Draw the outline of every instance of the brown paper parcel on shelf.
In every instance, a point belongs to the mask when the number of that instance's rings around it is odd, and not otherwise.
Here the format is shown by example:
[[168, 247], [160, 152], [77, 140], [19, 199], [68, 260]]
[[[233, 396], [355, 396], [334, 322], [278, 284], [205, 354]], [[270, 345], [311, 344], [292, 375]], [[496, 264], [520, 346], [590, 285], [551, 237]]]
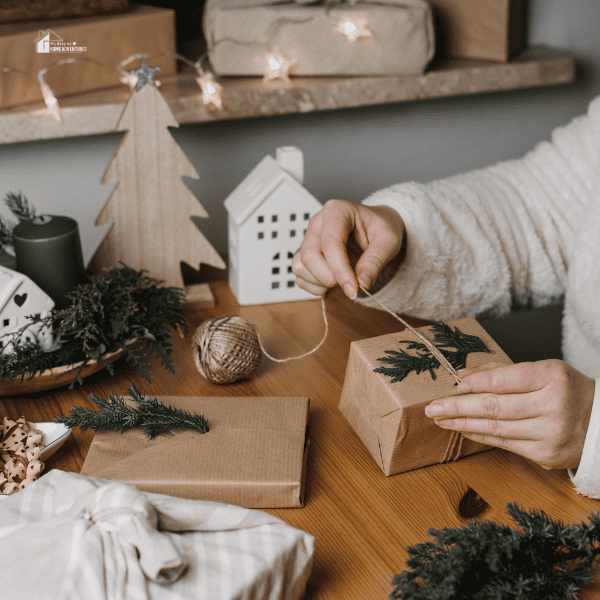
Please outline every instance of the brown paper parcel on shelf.
[[[406, 329], [400, 332], [352, 342], [339, 408], [384, 473], [388, 476], [425, 466], [444, 462], [451, 442], [452, 432], [439, 427], [424, 414], [425, 406], [435, 399], [459, 394], [454, 377], [442, 366], [434, 371], [435, 379], [431, 378], [429, 371], [411, 372], [401, 381], [392, 384], [389, 376], [372, 371], [376, 368], [387, 364], [376, 359], [386, 356], [386, 350], [397, 350], [401, 348], [413, 355], [415, 350], [407, 350], [407, 344], [398, 344], [402, 340], [420, 341], [413, 333]], [[493, 362], [499, 365], [509, 365], [513, 363], [474, 318], [466, 318], [446, 323], [453, 328], [457, 326], [461, 333], [478, 336], [492, 353], [471, 353], [467, 355], [466, 366], [470, 368]], [[463, 438], [461, 446], [456, 445], [451, 460], [489, 449], [489, 446]], [[434, 333], [426, 326], [417, 330], [432, 341]]]
[[186, 411], [204, 415], [210, 428], [206, 434], [184, 429], [173, 430], [148, 441], [140, 427], [124, 432], [96, 432], [81, 472], [85, 475], [117, 480], [134, 485], [140, 490], [192, 499], [207, 500], [233, 504], [248, 508], [269, 508], [302, 507], [304, 502], [304, 483], [308, 445], [307, 426], [309, 399], [301, 397], [185, 397], [157, 396], [160, 402]]

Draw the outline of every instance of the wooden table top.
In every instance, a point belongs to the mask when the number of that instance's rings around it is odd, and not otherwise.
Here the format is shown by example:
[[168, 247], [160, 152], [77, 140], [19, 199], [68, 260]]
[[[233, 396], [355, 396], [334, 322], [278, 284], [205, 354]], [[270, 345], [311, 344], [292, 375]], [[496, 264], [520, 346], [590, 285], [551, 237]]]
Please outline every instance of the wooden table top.
[[[52, 421], [58, 415], [68, 414], [74, 405], [94, 406], [88, 397], [92, 393], [105, 398], [111, 391], [122, 394], [130, 380], [152, 395], [245, 396], [306, 396], [310, 398], [310, 438], [304, 508], [267, 510], [291, 525], [315, 535], [315, 561], [307, 592], [308, 599], [328, 600], [385, 599], [392, 592], [391, 578], [404, 569], [408, 546], [426, 541], [426, 528], [460, 527], [468, 524], [470, 498], [476, 495], [490, 506], [476, 518], [510, 524], [504, 508], [512, 500], [527, 509], [537, 508], [569, 524], [586, 520], [591, 513], [600, 509], [600, 503], [575, 493], [565, 471], [546, 471], [522, 458], [500, 450], [491, 450], [451, 463], [436, 465], [386, 478], [337, 408], [343, 382], [351, 342], [403, 329], [391, 315], [352, 303], [338, 289], [331, 292], [325, 300], [330, 333], [322, 347], [315, 353], [300, 360], [278, 363], [265, 358], [252, 379], [230, 385], [212, 385], [198, 373], [192, 357], [191, 336], [204, 319], [227, 314], [239, 314], [256, 325], [265, 349], [273, 356], [284, 358], [305, 353], [317, 344], [325, 330], [319, 300], [239, 307], [225, 282], [211, 283], [217, 306], [205, 310], [189, 303], [185, 309], [189, 329], [184, 338], [173, 337], [177, 376], [171, 375], [155, 364], [153, 386], [141, 379], [127, 363], [117, 362], [114, 377], [103, 371], [87, 379], [85, 386], [73, 390], [63, 389], [29, 396], [0, 398], [0, 415], [16, 418], [23, 415], [30, 421]], [[94, 433], [76, 430], [63, 447], [48, 462], [47, 467], [76, 472], [80, 471]], [[595, 585], [582, 590], [581, 598], [600, 598], [600, 586]]]

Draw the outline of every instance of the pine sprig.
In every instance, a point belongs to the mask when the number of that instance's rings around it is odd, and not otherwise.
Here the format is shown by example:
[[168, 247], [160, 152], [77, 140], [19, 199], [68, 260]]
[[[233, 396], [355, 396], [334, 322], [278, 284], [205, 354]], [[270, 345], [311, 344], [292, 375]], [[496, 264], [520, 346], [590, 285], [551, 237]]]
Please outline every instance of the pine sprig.
[[164, 405], [154, 397], [142, 394], [139, 388], [129, 382], [126, 391], [134, 405], [127, 403], [124, 398], [111, 392], [107, 400], [103, 399], [91, 394], [90, 399], [97, 405], [99, 410], [78, 406], [72, 408], [70, 415], [55, 418], [55, 422], [63, 424], [70, 428], [79, 427], [84, 432], [91, 429], [95, 432], [106, 431], [117, 431], [122, 433], [127, 430], [140, 426], [144, 428], [144, 433], [148, 439], [152, 440], [160, 434], [170, 430], [183, 428], [197, 431], [203, 434], [208, 432], [208, 423], [203, 416], [183, 411], [174, 407]]
[[[372, 371], [391, 377], [391, 383], [401, 382], [412, 370], [418, 374], [424, 371], [428, 371], [432, 379], [436, 379], [434, 371], [440, 367], [440, 362], [432, 353], [430, 349], [423, 343], [410, 340], [400, 340], [398, 344], [407, 344], [407, 350], [416, 350], [416, 354], [408, 354], [402, 347], [399, 351], [391, 350], [385, 350], [386, 356], [377, 359], [378, 361], [388, 363], [393, 366], [387, 367], [378, 367]], [[490, 352], [481, 339], [476, 336], [462, 333], [456, 326], [453, 331], [451, 327], [444, 323], [433, 323], [430, 327], [430, 331], [434, 332], [432, 343], [438, 348], [454, 369], [458, 370], [466, 367], [466, 359], [468, 354], [474, 352]]]
[[[32, 219], [36, 217], [36, 210], [29, 202], [27, 198], [20, 192], [17, 194], [10, 192], [4, 197], [4, 202], [15, 217], [16, 216], [19, 222]], [[13, 248], [13, 230], [16, 224], [0, 216], [0, 250], [5, 250], [8, 248]]]
[[34, 219], [36, 216], [36, 209], [31, 205], [26, 197], [20, 192], [17, 194], [10, 192], [8, 192], [4, 200], [5, 203], [10, 210], [20, 221], [24, 221]]
[[[181, 305], [184, 295], [181, 289], [173, 287], [161, 287], [158, 281], [121, 263], [121, 266], [106, 270], [101, 275], [91, 276], [87, 282], [77, 285], [67, 296], [70, 305], [60, 310], [54, 310], [51, 315], [43, 319], [29, 317], [30, 323], [12, 335], [6, 343], [12, 343], [16, 351], [12, 354], [0, 355], [0, 377], [31, 377], [50, 368], [81, 363], [77, 368], [76, 377], [72, 384], [83, 383], [80, 372], [92, 360], [102, 362], [112, 375], [113, 366], [104, 359], [108, 353], [122, 351], [126, 360], [135, 366], [142, 377], [151, 383], [152, 377], [149, 361], [152, 356], [157, 357], [161, 365], [171, 373], [175, 373], [172, 351], [171, 334], [175, 331], [187, 329]], [[39, 323], [43, 326], [52, 328], [58, 348], [46, 353], [40, 345], [23, 343], [24, 332], [31, 323]]]
[[593, 581], [592, 564], [600, 553], [600, 515], [593, 513], [588, 522], [569, 526], [553, 520], [542, 511], [525, 511], [512, 502], [506, 508], [519, 528], [513, 529], [487, 521], [480, 522], [470, 521], [469, 527], [426, 531], [435, 539], [408, 548], [407, 569], [392, 579], [393, 590], [391, 600], [529, 600], [534, 597], [549, 600], [575, 599], [583, 584]]

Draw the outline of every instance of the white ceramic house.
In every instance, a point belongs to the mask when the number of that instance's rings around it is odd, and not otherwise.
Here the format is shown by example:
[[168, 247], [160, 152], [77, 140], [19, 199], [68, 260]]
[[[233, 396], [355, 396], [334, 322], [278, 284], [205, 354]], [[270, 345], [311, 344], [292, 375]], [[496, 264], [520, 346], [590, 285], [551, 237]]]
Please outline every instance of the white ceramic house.
[[229, 284], [239, 304], [244, 305], [314, 299], [315, 296], [297, 287], [292, 270], [292, 259], [295, 252], [300, 246], [310, 218], [322, 208], [321, 203], [302, 186], [304, 169], [302, 151], [294, 147], [277, 148], [275, 159], [268, 155], [253, 169], [228, 197], [224, 202], [228, 217]]
[[0, 265], [0, 341], [1, 353], [9, 353], [13, 351], [12, 344], [8, 343], [10, 336], [5, 334], [11, 334], [29, 323], [30, 327], [26, 330], [22, 339], [26, 341], [38, 340], [40, 344], [45, 350], [49, 350], [52, 346], [53, 341], [51, 327], [41, 328], [39, 324], [33, 324], [27, 316], [37, 316], [43, 318], [49, 315], [54, 305], [53, 299], [28, 277], [23, 274]]

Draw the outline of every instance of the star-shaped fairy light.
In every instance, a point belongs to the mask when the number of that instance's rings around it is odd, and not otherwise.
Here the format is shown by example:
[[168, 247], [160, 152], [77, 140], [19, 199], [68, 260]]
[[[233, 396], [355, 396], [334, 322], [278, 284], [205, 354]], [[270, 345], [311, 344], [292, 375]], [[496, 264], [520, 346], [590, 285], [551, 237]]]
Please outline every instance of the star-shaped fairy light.
[[360, 38], [369, 38], [373, 37], [372, 31], [368, 28], [366, 19], [362, 18], [349, 19], [349, 18], [339, 22], [335, 30], [345, 35], [350, 42], [353, 42]]
[[275, 50], [266, 54], [264, 66], [265, 70], [263, 79], [263, 83], [268, 86], [273, 87], [284, 86], [290, 84], [289, 71], [295, 63], [286, 59], [281, 53]]
[[140, 67], [137, 69], [127, 71], [137, 77], [135, 87], [135, 91], [139, 91], [146, 83], [156, 86], [156, 82], [154, 80], [154, 76], [157, 71], [161, 68], [160, 66], [152, 67], [148, 66], [144, 57], [142, 57], [140, 63]]
[[222, 86], [214, 80], [212, 73], [207, 73], [195, 79], [201, 88], [202, 92], [203, 104], [206, 105], [213, 104], [218, 109], [222, 109], [222, 100], [221, 96]]

